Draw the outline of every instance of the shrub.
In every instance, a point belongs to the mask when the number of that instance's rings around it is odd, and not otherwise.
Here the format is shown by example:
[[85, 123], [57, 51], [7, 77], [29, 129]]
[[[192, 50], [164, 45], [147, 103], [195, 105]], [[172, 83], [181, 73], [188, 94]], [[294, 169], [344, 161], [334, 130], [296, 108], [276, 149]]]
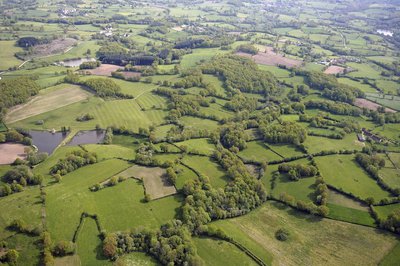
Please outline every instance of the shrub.
[[288, 240], [288, 239], [290, 235], [290, 233], [285, 229], [280, 229], [276, 231], [275, 235], [276, 239], [280, 241], [284, 241]]
[[57, 243], [56, 243], [54, 247], [53, 246], [52, 255], [60, 257], [73, 254], [75, 250], [75, 245], [73, 242], [69, 241], [61, 241]]

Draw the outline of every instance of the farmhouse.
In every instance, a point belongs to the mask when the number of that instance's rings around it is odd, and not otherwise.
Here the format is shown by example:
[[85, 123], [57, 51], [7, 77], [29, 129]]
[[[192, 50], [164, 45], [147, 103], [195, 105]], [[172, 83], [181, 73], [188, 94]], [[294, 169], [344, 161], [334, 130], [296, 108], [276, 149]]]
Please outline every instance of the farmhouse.
[[364, 134], [370, 139], [376, 142], [380, 143], [384, 140], [382, 138], [375, 134], [374, 134], [366, 129], [364, 127], [362, 130], [363, 134]]
[[360, 142], [365, 142], [366, 140], [364, 134], [363, 133], [361, 134], [357, 134], [357, 137]]

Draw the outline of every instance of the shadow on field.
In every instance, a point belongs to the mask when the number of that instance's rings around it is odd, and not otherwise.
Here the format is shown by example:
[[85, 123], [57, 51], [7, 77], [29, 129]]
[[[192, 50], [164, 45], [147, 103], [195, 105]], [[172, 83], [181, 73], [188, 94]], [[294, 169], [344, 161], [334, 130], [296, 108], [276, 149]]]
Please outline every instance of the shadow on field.
[[96, 246], [94, 250], [96, 253], [96, 259], [99, 260], [108, 261], [108, 259], [104, 256], [103, 251], [102, 243], [100, 243], [100, 244]]

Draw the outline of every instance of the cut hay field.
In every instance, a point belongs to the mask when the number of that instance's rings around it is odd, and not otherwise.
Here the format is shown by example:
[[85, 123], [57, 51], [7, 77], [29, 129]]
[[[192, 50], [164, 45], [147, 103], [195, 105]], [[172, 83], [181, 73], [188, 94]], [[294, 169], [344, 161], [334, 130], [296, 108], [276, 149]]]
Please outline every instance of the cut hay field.
[[391, 195], [389, 192], [385, 191], [378, 185], [376, 181], [369, 176], [353, 159], [355, 155], [333, 155], [329, 156], [315, 157], [315, 161], [316, 161], [322, 176], [323, 176], [328, 184], [343, 190], [348, 193], [352, 193], [357, 196], [363, 199], [370, 197], [372, 197], [376, 200], [380, 200]]
[[17, 121], [25, 119], [33, 116], [51, 111], [86, 99], [92, 95], [89, 91], [83, 89], [79, 86], [67, 84], [63, 84], [45, 89], [40, 91], [39, 95], [35, 96], [28, 102], [24, 104], [11, 108], [7, 114], [5, 119], [7, 123], [13, 123]]
[[[267, 253], [272, 253], [272, 265], [366, 265], [377, 265], [383, 258], [397, 243], [397, 239], [392, 235], [372, 228], [326, 219], [320, 219], [294, 210], [278, 203], [266, 203], [264, 206], [242, 217], [211, 223], [232, 235], [234, 239], [246, 246], [256, 254], [260, 254], [255, 249], [240, 238], [234, 236], [244, 233], [250, 240], [261, 248]], [[276, 240], [275, 232], [280, 228], [286, 228], [290, 233], [289, 241], [283, 242]]]
[[[92, 97], [87, 100], [76, 103], [45, 113], [34, 116], [11, 124], [12, 126], [17, 127], [36, 129], [43, 130], [51, 128], [59, 129], [63, 126], [69, 125], [72, 128], [82, 130], [93, 129], [98, 123], [101, 127], [105, 128], [111, 125], [114, 125], [119, 127], [124, 126], [129, 129], [137, 131], [139, 127], [146, 128], [151, 125], [155, 124], [156, 125], [162, 123], [166, 115], [165, 111], [158, 110], [142, 111], [136, 101], [132, 100], [115, 100], [105, 101], [97, 97]], [[95, 118], [87, 122], [80, 122], [76, 121], [77, 117], [87, 113], [92, 114]], [[37, 120], [43, 120], [45, 125], [36, 125]]]
[[147, 194], [149, 194], [152, 200], [162, 198], [171, 195], [176, 194], [176, 190], [174, 186], [169, 182], [165, 176], [166, 170], [162, 168], [158, 167], [147, 167], [135, 165], [121, 173], [117, 176], [132, 177], [137, 179], [142, 180]]

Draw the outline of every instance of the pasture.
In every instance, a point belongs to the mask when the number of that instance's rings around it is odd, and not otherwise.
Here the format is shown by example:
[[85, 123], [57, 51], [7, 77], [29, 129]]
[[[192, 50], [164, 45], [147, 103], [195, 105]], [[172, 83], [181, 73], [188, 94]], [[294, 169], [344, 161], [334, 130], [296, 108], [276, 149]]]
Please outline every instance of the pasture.
[[[351, 104], [374, 111], [383, 106], [389, 112], [400, 111], [398, 72], [399, 50], [398, 38], [382, 35], [377, 28], [398, 34], [387, 26], [396, 24], [395, 4], [365, 3], [351, 4], [347, 1], [267, 1], [154, 1], [79, 1], [69, 7], [60, 2], [36, 4], [23, 0], [2, 2], [5, 8], [0, 26], [0, 79], [31, 77], [41, 89], [35, 97], [15, 96], [19, 91], [0, 88], [0, 112], [8, 108], [0, 120], [0, 142], [11, 138], [8, 129], [23, 131], [46, 130], [42, 143], [53, 144], [52, 130], [70, 129], [67, 136], [44, 162], [32, 167], [33, 173], [44, 176], [42, 187], [27, 185], [23, 191], [9, 195], [2, 176], [16, 166], [10, 165], [17, 157], [24, 158], [24, 145], [0, 143], [0, 242], [5, 241], [20, 253], [18, 265], [44, 264], [40, 238], [14, 232], [6, 228], [13, 219], [21, 219], [30, 226], [49, 230], [53, 243], [72, 240], [83, 212], [95, 214], [104, 232], [111, 233], [147, 228], [153, 230], [176, 218], [187, 223], [186, 209], [202, 229], [207, 225], [221, 230], [268, 265], [398, 265], [400, 254], [399, 237], [380, 229], [370, 213], [370, 207], [344, 194], [349, 193], [360, 199], [374, 198], [375, 202], [395, 198], [354, 161], [355, 153], [377, 148], [387, 164], [378, 174], [390, 188], [400, 188], [400, 125], [387, 119], [383, 126], [365, 112], [359, 117], [333, 114], [345, 109], [347, 105], [296, 111], [309, 100], [343, 103], [355, 92], [345, 86], [333, 89], [335, 80], [366, 93]], [[76, 242], [77, 248], [73, 255], [55, 259], [55, 265], [159, 265], [162, 257], [171, 260], [169, 264], [191, 264], [186, 261], [171, 261], [188, 250], [177, 236], [152, 249], [153, 256], [139, 252], [121, 254], [115, 262], [104, 258], [98, 229], [93, 219], [85, 217]], [[315, 176], [292, 181], [287, 174], [274, 175], [285, 158], [292, 164], [315, 164], [327, 184], [344, 192], [329, 189], [327, 204], [329, 211], [325, 218], [298, 211], [276, 201], [283, 192], [300, 201], [317, 203]], [[255, 265], [255, 261], [236, 245], [191, 231], [189, 236], [199, 257], [192, 257], [208, 265]], [[228, 145], [222, 138], [241, 143], [243, 134], [247, 134], [247, 147], [239, 152], [232, 148], [231, 160], [242, 160], [249, 173], [260, 180], [270, 198], [253, 209], [254, 189], [260, 192], [260, 186], [242, 186], [241, 181], [251, 182], [234, 165], [225, 170], [213, 158], [214, 151]], [[310, 133], [302, 146], [264, 143], [259, 127], [271, 123], [271, 118], [275, 121], [291, 121]], [[99, 97], [82, 87], [64, 83], [63, 79], [70, 71], [78, 75], [81, 82], [96, 77], [115, 82], [128, 97]], [[69, 153], [75, 149], [97, 153], [98, 162], [69, 172], [59, 182], [49, 174], [50, 168], [63, 158], [74, 159]], [[77, 132], [99, 128], [116, 128], [110, 145], [88, 144], [72, 147], [67, 144]], [[359, 142], [356, 133], [346, 133], [342, 139], [311, 135], [342, 134], [347, 129], [336, 121], [352, 120], [386, 139], [383, 143]], [[236, 54], [252, 59], [260, 70], [272, 73], [276, 78], [276, 83], [256, 72], [246, 73], [246, 64], [219, 65], [219, 56]], [[207, 186], [193, 192], [194, 202], [183, 191], [186, 181], [198, 180], [199, 176], [207, 177], [214, 190], [212, 200], [222, 209], [198, 208], [209, 201]], [[145, 167], [134, 164], [140, 144], [150, 144], [155, 148], [147, 153], [157, 167]], [[78, 70], [77, 64], [67, 66], [66, 61], [81, 58], [104, 61], [97, 69]], [[314, 118], [322, 113], [332, 119], [328, 127], [298, 121], [302, 113]], [[374, 206], [380, 220], [400, 209], [399, 202], [383, 206]], [[177, 176], [174, 186], [166, 177], [165, 164], [172, 164]], [[239, 124], [243, 128], [221, 137], [220, 128]], [[124, 181], [92, 191], [93, 186], [103, 185], [114, 177], [125, 177]], [[124, 77], [140, 77], [141, 82], [113, 78], [111, 73], [119, 69]], [[278, 241], [275, 234], [278, 229], [286, 229], [289, 233], [288, 241]], [[203, 216], [236, 216], [204, 224]], [[322, 151], [340, 152], [346, 149], [354, 154], [321, 156]], [[271, 134], [292, 138], [297, 133], [272, 130]], [[129, 73], [122, 69], [129, 63], [143, 69]], [[253, 55], [236, 51], [240, 45], [245, 45]], [[331, 75], [333, 84], [325, 84], [323, 73]], [[308, 77], [307, 71], [315, 71], [315, 83]], [[9, 105], [1, 99], [16, 99], [15, 103]], [[241, 90], [244, 100], [233, 97]], [[79, 121], [87, 113], [92, 120]], [[269, 161], [264, 172], [259, 166]], [[125, 128], [130, 134], [119, 135]], [[229, 104], [239, 111], [229, 111]]]
[[370, 177], [353, 159], [353, 155], [332, 155], [330, 156], [315, 157], [315, 160], [322, 175], [328, 184], [333, 186], [339, 189], [343, 189], [346, 193], [351, 193], [363, 199], [370, 197], [372, 197], [377, 201], [390, 196], [390, 193], [382, 189], [375, 180]]
[[[279, 203], [266, 203], [265, 205], [245, 216], [228, 220], [219, 221], [211, 224], [233, 234], [244, 234], [260, 247], [268, 253], [272, 254], [272, 265], [319, 265], [323, 264], [330, 265], [351, 264], [374, 265], [378, 264], [383, 258], [397, 243], [397, 239], [392, 235], [381, 231], [377, 232], [376, 229], [327, 219], [320, 219], [294, 210]], [[278, 241], [275, 237], [275, 231], [280, 228], [286, 228], [290, 233], [289, 241], [284, 242]], [[244, 243], [243, 244], [252, 250], [251, 246]]]
[[333, 150], [337, 151], [342, 150], [361, 150], [365, 144], [358, 141], [357, 136], [353, 133], [347, 134], [344, 138], [339, 140], [335, 139], [331, 139], [323, 137], [312, 136], [308, 136], [304, 144], [307, 148], [308, 152], [312, 154], [317, 153], [323, 151], [328, 151]]
[[130, 179], [116, 186], [101, 190], [97, 192], [90, 192], [89, 187], [101, 182], [119, 173], [130, 166], [128, 163], [120, 160], [112, 159], [81, 168], [65, 176], [60, 184], [56, 184], [46, 188], [48, 204], [46, 205], [47, 223], [50, 232], [54, 240], [67, 240], [71, 239], [78, 224], [81, 213], [85, 211], [92, 214], [97, 214], [104, 228], [108, 231], [112, 231], [123, 230], [145, 224], [152, 228], [157, 228], [167, 220], [175, 217], [176, 213], [175, 209], [180, 206], [180, 196], [175, 196], [169, 197], [148, 203], [143, 203], [144, 195], [143, 185], [138, 180]]
[[271, 150], [267, 148], [263, 142], [261, 141], [253, 141], [247, 143], [247, 148], [239, 152], [239, 156], [244, 159], [259, 162], [263, 162], [267, 161], [268, 162], [276, 160], [280, 160], [283, 159], [283, 158]]
[[222, 188], [230, 181], [223, 169], [218, 164], [213, 161], [208, 157], [198, 156], [192, 155], [188, 155], [183, 158], [182, 162], [186, 165], [194, 169], [200, 173], [208, 177], [212, 186], [216, 188]]
[[306, 202], [315, 202], [315, 178], [310, 177], [308, 178], [302, 178], [298, 181], [291, 181], [287, 175], [281, 175], [277, 178], [275, 187], [272, 191], [272, 195], [276, 198], [280, 198], [279, 197], [281, 193], [286, 193], [292, 196], [297, 200], [300, 200]]
[[379, 218], [384, 220], [387, 219], [388, 215], [392, 214], [395, 210], [396, 211], [400, 210], [400, 205], [398, 202], [397, 204], [393, 204], [381, 206], [374, 206], [374, 208], [377, 213]]
[[350, 208], [339, 205], [328, 203], [327, 206], [329, 209], [329, 213], [327, 217], [330, 218], [337, 220], [342, 221], [368, 226], [375, 227], [375, 221], [371, 216], [368, 211], [369, 210], [362, 210]]
[[182, 148], [182, 147], [186, 147], [189, 152], [194, 151], [207, 156], [211, 156], [216, 149], [215, 146], [210, 139], [194, 139], [186, 141], [180, 142], [175, 143], [175, 145]]
[[240, 266], [244, 265], [248, 266], [252, 265], [256, 265], [258, 264], [248, 256], [234, 245], [228, 242], [211, 238], [206, 238], [201, 237], [193, 239], [196, 246], [199, 255], [207, 265], [235, 265]]
[[1, 57], [0, 64], [0, 73], [2, 69], [3, 70], [6, 70], [12, 67], [18, 66], [24, 62], [14, 56], [15, 52], [21, 52], [22, 48], [16, 46], [16, 45], [15, 41], [0, 41], [0, 59]]

